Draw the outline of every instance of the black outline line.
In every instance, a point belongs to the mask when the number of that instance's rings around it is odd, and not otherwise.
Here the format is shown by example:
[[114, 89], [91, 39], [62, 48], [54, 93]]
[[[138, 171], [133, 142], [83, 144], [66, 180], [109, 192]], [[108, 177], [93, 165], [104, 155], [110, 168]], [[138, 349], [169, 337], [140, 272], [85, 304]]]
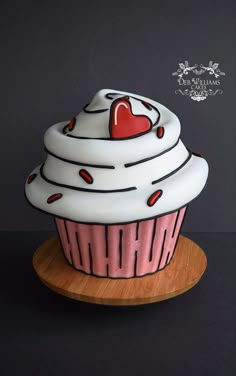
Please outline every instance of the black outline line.
[[[67, 258], [63, 244], [61, 236], [59, 231], [58, 226], [56, 222], [56, 219], [62, 220], [64, 228], [65, 228], [65, 219], [59, 218], [55, 216], [53, 218], [55, 225], [58, 238], [61, 248], [62, 253], [64, 258], [68, 263], [69, 265], [74, 267], [72, 263], [73, 262], [72, 260], [71, 249], [69, 249], [69, 252], [70, 260]], [[69, 244], [70, 247], [70, 244], [68, 240], [68, 234], [66, 230], [65, 230], [67, 239], [67, 243]]]
[[67, 242], [69, 245], [70, 247], [70, 242], [68, 230], [66, 220], [64, 221], [64, 225], [67, 241]]
[[149, 256], [149, 262], [151, 262], [153, 258], [153, 246], [156, 233], [156, 225], [157, 219], [155, 219], [153, 225], [152, 233], [151, 246]]
[[[154, 272], [145, 273], [147, 274], [138, 275], [130, 277], [115, 277], [103, 275], [104, 276], [98, 275], [93, 273], [93, 274], [87, 272], [81, 269], [79, 269], [69, 262], [66, 257], [64, 257], [65, 261], [75, 270], [89, 276], [91, 276], [91, 275], [98, 278], [107, 278], [116, 280], [119, 279], [126, 280], [136, 278], [141, 278], [150, 275], [152, 275], [161, 271], [166, 268], [169, 264], [164, 266], [164, 267], [158, 270], [157, 268]], [[63, 254], [64, 256], [64, 253]]]
[[[62, 193], [57, 193], [50, 195], [47, 199], [47, 204], [51, 204], [60, 199], [64, 196], [63, 195]], [[59, 197], [56, 197], [57, 196]], [[53, 201], [50, 201], [51, 200]]]
[[121, 189], [111, 190], [102, 190], [90, 189], [78, 187], [76, 187], [60, 183], [54, 182], [49, 179], [45, 176], [43, 172], [43, 168], [44, 164], [42, 164], [42, 166], [40, 168], [40, 175], [42, 179], [51, 184], [57, 186], [64, 188], [72, 189], [74, 190], [86, 192], [95, 193], [110, 193], [125, 192], [135, 190], [137, 190], [137, 187], [130, 187]]
[[185, 161], [179, 166], [174, 170], [167, 174], [156, 180], [152, 181], [152, 185], [154, 185], [166, 179], [167, 178], [168, 178], [173, 175], [186, 165], [189, 161], [191, 159], [192, 155], [190, 152], [189, 154]]
[[119, 266], [121, 270], [122, 268], [122, 243], [123, 231], [121, 228], [119, 231]]
[[[58, 237], [61, 248], [64, 255], [67, 261], [68, 261], [68, 260], [65, 254], [63, 245], [61, 237], [57, 224], [56, 219], [57, 217], [55, 216], [53, 217], [56, 229], [56, 230]], [[63, 219], [57, 218], [60, 220], [61, 220]]]
[[71, 248], [70, 247], [69, 252], [71, 259], [71, 266], [75, 266], [73, 255]]
[[[77, 271], [84, 273], [84, 271], [77, 268], [68, 260], [66, 256], [64, 250], [64, 246], [63, 248], [59, 233], [57, 226], [56, 225], [56, 230], [58, 231], [56, 231], [58, 236], [57, 237], [60, 244], [62, 248], [62, 254], [64, 258], [65, 261]], [[54, 217], [54, 219], [55, 221], [55, 218], [59, 218], [58, 217]], [[70, 255], [71, 257], [71, 254], [69, 251]]]
[[82, 139], [91, 140], [97, 140], [112, 141], [121, 141], [126, 139], [115, 139], [107, 138], [103, 137], [105, 138], [89, 137], [81, 136], [77, 136], [70, 134], [66, 134], [66, 136], [77, 139], [81, 139], [84, 140]]
[[[153, 207], [156, 203], [161, 197], [163, 194], [163, 190], [161, 189], [159, 189], [157, 190], [151, 194], [147, 201], [147, 205], [150, 207]], [[155, 200], [151, 205], [149, 202], [158, 192], [159, 194], [155, 199]]]
[[83, 261], [81, 252], [80, 248], [79, 237], [77, 230], [75, 233], [75, 236], [77, 244], [78, 251], [79, 257], [80, 265], [83, 266]]
[[[93, 184], [94, 181], [92, 176], [91, 175], [87, 170], [83, 169], [82, 168], [79, 172], [79, 176], [88, 184]], [[89, 179], [91, 179], [90, 181], [86, 179], [88, 178], [85, 176], [83, 176], [84, 172], [86, 176], [87, 175]], [[82, 176], [81, 174], [82, 172]]]
[[[26, 194], [26, 192], [24, 189], [24, 196], [29, 205], [40, 212], [57, 218], [66, 220], [71, 221], [75, 223], [85, 224], [92, 225], [105, 225], [112, 226], [128, 224], [133, 223], [138, 221], [139, 222], [150, 220], [156, 218], [160, 218], [168, 214], [170, 214], [176, 212], [176, 211], [188, 206], [196, 197], [193, 198], [189, 201], [183, 205], [170, 211], [153, 216], [145, 218], [137, 218], [131, 221], [111, 222], [95, 222], [77, 221], [74, 219], [66, 217], [61, 216], [57, 214], [54, 214], [48, 211], [41, 209], [33, 204], [31, 203]], [[205, 185], [199, 193], [199, 195], [206, 187], [206, 183]]]
[[67, 134], [66, 136], [77, 139], [81, 139], [92, 140], [102, 140], [113, 141], [112, 139], [108, 138], [104, 138], [90, 137], [80, 136], [76, 136], [71, 134]]
[[[156, 135], [158, 139], [162, 139], [164, 136], [165, 132], [165, 128], [162, 126], [158, 126], [156, 130]], [[162, 129], [163, 131], [163, 133], [161, 137], [160, 138], [158, 134], [158, 130], [159, 130]]]
[[[68, 124], [67, 124], [63, 127], [62, 132], [63, 134], [67, 134], [67, 131], [70, 132], [73, 130], [76, 124], [76, 117], [73, 117]], [[72, 129], [69, 129], [68, 126], [70, 125], [71, 121], [73, 121], [72, 125]]]
[[112, 100], [115, 98], [111, 98], [110, 95], [114, 95], [112, 96], [117, 95], [124, 95], [124, 93], [118, 93], [110, 92], [106, 94], [105, 93], [105, 98]]
[[108, 225], [105, 225], [105, 246], [106, 248], [105, 255], [108, 259], [109, 254], [108, 253]]
[[137, 275], [137, 258], [138, 252], [139, 251], [135, 250], [135, 254], [134, 269], [134, 277], [138, 276]]
[[[110, 93], [105, 94], [105, 98], [112, 100], [115, 98], [112, 98], [111, 99], [110, 95], [120, 95], [132, 98], [138, 101], [139, 101], [146, 107], [142, 102], [145, 102], [145, 100], [141, 99], [138, 98], [129, 94], [119, 93], [110, 92]], [[160, 111], [153, 105], [147, 101], [148, 104], [156, 111], [158, 115], [158, 119], [157, 120], [153, 125], [153, 127], [158, 124], [159, 121], [161, 117]], [[122, 97], [120, 98], [116, 98], [117, 99], [121, 99]]]
[[27, 179], [27, 183], [28, 185], [32, 183], [34, 181], [38, 174], [36, 173], [32, 173], [34, 174], [29, 175]]
[[115, 167], [110, 165], [100, 165], [90, 164], [81, 162], [77, 162], [69, 160], [68, 160], [55, 154], [50, 151], [45, 147], [44, 149], [46, 152], [47, 153], [55, 158], [64, 161], [62, 162], [70, 163], [75, 165], [79, 165], [84, 166], [96, 168], [113, 169], [115, 169]]
[[89, 260], [90, 266], [90, 271], [92, 275], [93, 273], [93, 261], [92, 254], [91, 243], [88, 243]]
[[161, 252], [160, 257], [158, 263], [158, 270], [159, 268], [161, 263], [164, 250], [165, 241], [166, 237], [167, 229], [165, 229], [162, 243]]
[[[136, 137], [141, 136], [145, 134], [150, 132], [154, 126], [151, 119], [146, 115], [142, 114], [135, 114], [132, 112], [132, 108], [131, 104], [127, 98], [127, 96], [123, 96], [125, 97], [116, 98], [118, 99], [114, 100], [110, 108], [109, 121], [109, 129], [110, 139], [113, 140], [126, 140], [131, 139]], [[119, 138], [120, 137], [112, 137], [112, 115], [113, 109], [116, 105], [116, 102], [120, 102], [118, 101], [123, 101], [127, 103], [128, 103], [131, 114], [135, 117], [144, 117], [147, 119], [148, 119], [150, 127], [149, 129], [143, 132], [137, 134], [137, 133], [131, 136]]]
[[109, 276], [109, 264], [106, 264], [106, 272], [108, 278]]
[[113, 138], [115, 139], [109, 138], [105, 138], [85, 137], [75, 136], [71, 134], [66, 134], [67, 137], [69, 137], [77, 139], [96, 140], [100, 140], [99, 141], [101, 140], [108, 141], [116, 142], [114, 141], [121, 141], [119, 142], [125, 141], [130, 139], [134, 139], [138, 137], [143, 135], [144, 134], [152, 131], [151, 129], [150, 131], [140, 134], [134, 135], [133, 137], [125, 138]]
[[175, 221], [172, 233], [171, 237], [173, 238], [174, 237], [177, 224], [179, 218], [180, 210], [178, 210], [177, 213], [175, 220]]
[[95, 113], [102, 113], [107, 111], [110, 109], [101, 109], [92, 111], [88, 110], [87, 111], [87, 107], [91, 104], [89, 103], [88, 103], [83, 107], [83, 111], [86, 113], [92, 114]]
[[156, 158], [168, 152], [174, 148], [176, 147], [180, 140], [180, 139], [179, 137], [175, 144], [170, 147], [169, 148], [164, 150], [163, 152], [156, 154], [153, 156], [145, 158], [141, 160], [129, 163], [126, 163], [124, 166], [127, 168], [131, 167], [138, 164], [143, 163]]
[[186, 205], [185, 205], [181, 208], [177, 209], [179, 210], [184, 209], [182, 208], [186, 207], [185, 211], [180, 227], [178, 235], [176, 238], [175, 244], [173, 248], [172, 255], [169, 261], [170, 264], [170, 262], [173, 258], [176, 250], [178, 241], [182, 226], [183, 226], [183, 223], [185, 219], [188, 207], [189, 207], [187, 203]]
[[137, 222], [136, 225], [136, 240], [138, 240], [139, 230], [139, 223], [141, 222]]
[[168, 251], [165, 264], [166, 266], [168, 264], [168, 260], [170, 255], [170, 251]]

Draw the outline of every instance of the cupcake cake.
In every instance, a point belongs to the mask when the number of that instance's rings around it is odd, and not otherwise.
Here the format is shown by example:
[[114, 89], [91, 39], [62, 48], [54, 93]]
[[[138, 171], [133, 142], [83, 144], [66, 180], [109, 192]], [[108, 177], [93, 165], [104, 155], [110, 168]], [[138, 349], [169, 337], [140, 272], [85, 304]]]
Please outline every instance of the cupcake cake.
[[61, 243], [62, 251], [68, 263], [78, 270], [98, 277], [117, 278], [126, 278], [139, 277], [160, 271], [168, 266], [174, 256], [180, 230], [189, 204], [204, 188], [208, 174], [208, 165], [202, 155], [192, 152], [186, 148], [180, 139], [180, 123], [176, 115], [158, 102], [132, 93], [103, 89], [98, 92], [90, 103], [85, 105], [80, 113], [73, 119], [55, 124], [46, 131], [44, 140], [47, 157], [46, 161], [31, 172], [27, 179], [25, 187], [26, 198], [34, 207], [53, 215]]

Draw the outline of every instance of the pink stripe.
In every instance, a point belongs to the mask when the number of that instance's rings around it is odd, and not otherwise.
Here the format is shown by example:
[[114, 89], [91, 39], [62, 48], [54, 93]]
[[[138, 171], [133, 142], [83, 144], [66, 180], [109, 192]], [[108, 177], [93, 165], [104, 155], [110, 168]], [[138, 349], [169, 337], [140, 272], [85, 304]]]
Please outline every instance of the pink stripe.
[[94, 225], [92, 226], [91, 227], [91, 235], [90, 240], [92, 252], [93, 264], [93, 273], [97, 275], [106, 275], [106, 270], [107, 270], [106, 266], [107, 262], [106, 253], [105, 232], [105, 226], [101, 225]]
[[72, 264], [71, 256], [70, 251], [71, 251], [71, 247], [69, 243], [68, 242], [67, 235], [66, 233], [64, 220], [58, 219], [60, 218], [55, 218], [56, 223], [58, 228], [58, 232], [59, 232], [62, 245], [65, 257], [66, 257], [70, 264]]
[[123, 231], [122, 242], [122, 263], [121, 276], [126, 278], [135, 276], [135, 251], [137, 250], [136, 233], [136, 223], [132, 223], [134, 224], [123, 225], [122, 227]]
[[126, 278], [134, 276], [135, 272], [135, 252], [137, 248], [135, 243], [136, 231], [136, 223], [131, 224], [115, 226], [108, 226], [108, 237], [109, 259], [109, 276]]
[[153, 230], [155, 233], [155, 227], [154, 229], [155, 221], [156, 220], [146, 220], [148, 221], [143, 221], [139, 223], [138, 242], [137, 240], [138, 248], [137, 246], [138, 251], [137, 256], [137, 275], [141, 275], [149, 273], [152, 268], [150, 268], [152, 265], [149, 260], [150, 260], [151, 245], [152, 244]]
[[[166, 261], [168, 253], [169, 252], [168, 262], [169, 262], [173, 254], [176, 241], [179, 234], [180, 226], [181, 226], [184, 215], [186, 208], [186, 207], [179, 210], [179, 215], [178, 212], [177, 212], [170, 214], [169, 225], [168, 227], [164, 250], [159, 269], [161, 269], [166, 265]], [[176, 219], [177, 221], [176, 225], [175, 226]], [[171, 236], [174, 235], [173, 237]]]
[[80, 248], [81, 255], [83, 262], [83, 267], [80, 269], [87, 273], [91, 273], [91, 268], [89, 254], [89, 245], [91, 237], [91, 229], [89, 225], [81, 224], [76, 224], [76, 228], [77, 230]]
[[72, 258], [73, 260], [73, 264], [76, 268], [81, 269], [82, 265], [81, 266], [79, 254], [80, 250], [78, 249], [76, 233], [76, 223], [65, 221], [67, 224], [68, 233], [70, 241]]
[[[56, 222], [66, 257], [76, 268], [90, 274], [94, 274], [99, 276], [119, 278], [119, 277], [126, 278], [148, 274], [163, 268], [169, 263], [174, 253], [174, 250], [186, 209], [186, 206], [178, 211], [158, 218], [130, 224], [118, 225], [86, 225], [63, 220], [56, 218]], [[67, 226], [67, 234], [65, 226]], [[69, 243], [67, 237], [68, 232]], [[70, 254], [72, 254], [72, 261]]]
[[113, 226], [108, 226], [108, 242], [109, 262], [109, 276], [117, 277], [121, 275], [122, 274], [120, 268], [120, 256], [119, 247], [120, 231], [122, 230], [122, 226], [115, 226], [111, 225]]

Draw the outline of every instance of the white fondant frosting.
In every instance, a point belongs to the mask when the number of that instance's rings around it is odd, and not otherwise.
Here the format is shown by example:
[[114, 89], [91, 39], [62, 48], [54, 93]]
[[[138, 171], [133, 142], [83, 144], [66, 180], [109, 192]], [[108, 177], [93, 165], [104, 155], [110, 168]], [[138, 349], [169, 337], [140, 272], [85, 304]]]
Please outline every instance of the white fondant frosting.
[[[148, 98], [130, 93], [104, 89], [97, 93], [90, 104], [86, 105], [76, 118], [71, 121], [62, 122], [52, 126], [46, 131], [44, 141], [48, 156], [45, 163], [34, 170], [31, 174], [34, 178], [28, 178], [25, 188], [26, 197], [33, 206], [56, 216], [79, 222], [108, 224], [123, 223], [155, 217], [174, 211], [190, 202], [200, 193], [205, 185], [208, 174], [208, 164], [202, 157], [192, 153], [185, 147], [180, 139], [180, 123], [177, 117], [164, 106]], [[148, 206], [148, 199], [157, 191], [163, 192], [153, 204]], [[158, 127], [162, 127], [162, 132], [158, 132]]]

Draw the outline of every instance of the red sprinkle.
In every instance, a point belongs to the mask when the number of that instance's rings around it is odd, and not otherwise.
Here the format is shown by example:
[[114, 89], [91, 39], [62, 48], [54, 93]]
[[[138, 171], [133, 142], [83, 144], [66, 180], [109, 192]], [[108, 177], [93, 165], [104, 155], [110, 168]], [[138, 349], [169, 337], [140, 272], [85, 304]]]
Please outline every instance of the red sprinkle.
[[199, 157], [203, 157], [203, 155], [199, 153], [193, 152], [192, 153], [192, 154]]
[[69, 123], [67, 126], [69, 131], [72, 131], [75, 125], [75, 123], [76, 119], [74, 117]]
[[147, 102], [146, 101], [142, 101], [142, 103], [144, 106], [150, 110], [152, 110], [152, 106]]
[[32, 174], [28, 177], [27, 182], [27, 184], [33, 183], [31, 182], [36, 178], [37, 174], [35, 173], [33, 174]]
[[60, 193], [57, 193], [52, 195], [47, 199], [47, 203], [50, 204], [59, 199], [64, 195]]
[[91, 184], [93, 183], [93, 179], [91, 175], [84, 169], [81, 169], [79, 172], [79, 174], [83, 179], [86, 183]]
[[147, 202], [147, 205], [151, 207], [153, 206], [162, 195], [163, 191], [162, 190], [158, 190], [154, 192], [149, 198]]
[[157, 128], [157, 136], [160, 140], [164, 135], [164, 127], [160, 126]]

